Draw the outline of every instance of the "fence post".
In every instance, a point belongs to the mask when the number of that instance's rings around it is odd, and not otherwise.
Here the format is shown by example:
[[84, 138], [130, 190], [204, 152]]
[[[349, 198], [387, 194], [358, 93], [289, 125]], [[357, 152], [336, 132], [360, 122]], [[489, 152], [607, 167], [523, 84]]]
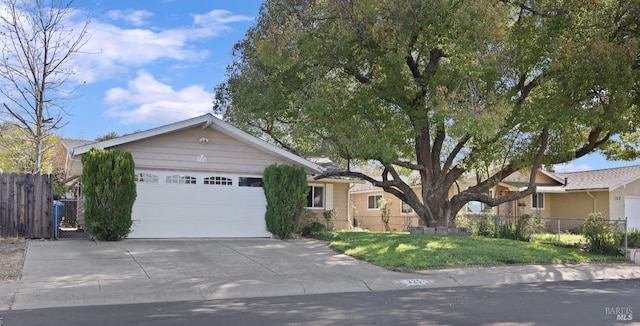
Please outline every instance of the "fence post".
[[624, 243], [624, 253], [625, 257], [627, 257], [628, 247], [628, 218], [629, 217], [625, 216], [625, 226]]
[[558, 240], [558, 245], [561, 245], [561, 220], [559, 217], [557, 220], [557, 224], [558, 230], [557, 228]]

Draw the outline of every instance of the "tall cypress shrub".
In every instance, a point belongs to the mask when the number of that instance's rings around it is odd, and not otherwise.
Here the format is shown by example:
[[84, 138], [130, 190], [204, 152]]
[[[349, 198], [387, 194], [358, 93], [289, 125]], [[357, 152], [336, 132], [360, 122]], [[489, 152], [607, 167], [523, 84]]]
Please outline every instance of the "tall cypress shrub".
[[276, 236], [282, 239], [287, 239], [292, 238], [297, 229], [297, 222], [302, 211], [306, 204], [306, 199], [309, 190], [304, 169], [285, 165], [279, 165], [275, 164], [267, 167], [264, 172], [263, 177], [263, 188], [267, 202], [267, 208], [265, 217], [267, 230]]
[[116, 241], [123, 239], [129, 234], [132, 223], [132, 208], [137, 195], [135, 183], [134, 161], [130, 152], [123, 152], [112, 150], [103, 150], [94, 148], [82, 157], [83, 168], [82, 179], [84, 196], [85, 218], [85, 226], [88, 232], [99, 240]]

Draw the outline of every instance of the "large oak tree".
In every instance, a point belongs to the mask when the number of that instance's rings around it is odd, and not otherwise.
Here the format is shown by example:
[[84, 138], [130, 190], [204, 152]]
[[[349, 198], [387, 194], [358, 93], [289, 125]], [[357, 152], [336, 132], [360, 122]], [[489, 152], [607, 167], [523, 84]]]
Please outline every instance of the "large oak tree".
[[[229, 79], [217, 88], [216, 110], [229, 121], [248, 131], [303, 155], [323, 153], [350, 163], [365, 164], [376, 161], [383, 169], [381, 180], [358, 170], [330, 171], [321, 177], [336, 175], [356, 177], [370, 182], [408, 203], [428, 226], [448, 224], [468, 201], [479, 201], [492, 206], [518, 199], [535, 192], [535, 171], [543, 166], [566, 162], [592, 152], [614, 140], [619, 142], [618, 134], [636, 132], [640, 114], [636, 103], [640, 54], [638, 43], [639, 2], [610, 0], [579, 1], [529, 0], [480, 0], [476, 1], [448, 0], [387, 0], [365, 1], [339, 0], [267, 0], [262, 7], [256, 24], [234, 48], [235, 62], [229, 68]], [[489, 190], [515, 171], [529, 171], [531, 176], [525, 190], [498, 198], [489, 196]], [[422, 190], [417, 196], [398, 175], [404, 169], [418, 171]], [[477, 173], [478, 183], [451, 196], [448, 189], [468, 173]]]

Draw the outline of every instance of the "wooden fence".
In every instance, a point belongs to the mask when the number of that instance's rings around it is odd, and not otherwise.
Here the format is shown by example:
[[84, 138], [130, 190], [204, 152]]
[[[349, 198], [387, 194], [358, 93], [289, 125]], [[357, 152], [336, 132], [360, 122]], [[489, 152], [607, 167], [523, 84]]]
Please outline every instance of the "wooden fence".
[[52, 175], [43, 175], [19, 173], [0, 173], [0, 238], [14, 237], [37, 238], [51, 238], [53, 235], [53, 200], [52, 179]]

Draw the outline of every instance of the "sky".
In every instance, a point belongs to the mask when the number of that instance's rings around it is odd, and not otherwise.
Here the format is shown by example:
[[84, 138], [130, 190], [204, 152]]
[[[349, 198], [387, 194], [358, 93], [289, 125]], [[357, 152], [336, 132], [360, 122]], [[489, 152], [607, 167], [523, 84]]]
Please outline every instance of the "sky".
[[[73, 4], [77, 9], [78, 24], [90, 20], [88, 30], [90, 37], [80, 53], [74, 57], [77, 84], [83, 84], [65, 103], [65, 110], [70, 114], [64, 118], [68, 122], [57, 134], [67, 138], [91, 139], [113, 132], [120, 135], [148, 129], [212, 112], [214, 87], [226, 79], [226, 68], [232, 61], [232, 49], [234, 44], [243, 38], [247, 29], [253, 25], [261, 4], [261, 0], [75, 0]], [[640, 159], [633, 162], [608, 162], [600, 154], [593, 154], [567, 164], [556, 166], [556, 172], [578, 171], [640, 164]]]
[[65, 119], [68, 123], [59, 133], [62, 137], [70, 138], [91, 139], [113, 132], [121, 135], [151, 128], [212, 112], [214, 87], [225, 80], [227, 67], [232, 61], [232, 46], [243, 38], [246, 31], [255, 21], [261, 2], [257, 0], [217, 1], [191, 0], [75, 0], [73, 4], [78, 10], [78, 22], [90, 20], [88, 30], [90, 37], [80, 53], [74, 57], [77, 81], [83, 84], [64, 104], [69, 114]]

